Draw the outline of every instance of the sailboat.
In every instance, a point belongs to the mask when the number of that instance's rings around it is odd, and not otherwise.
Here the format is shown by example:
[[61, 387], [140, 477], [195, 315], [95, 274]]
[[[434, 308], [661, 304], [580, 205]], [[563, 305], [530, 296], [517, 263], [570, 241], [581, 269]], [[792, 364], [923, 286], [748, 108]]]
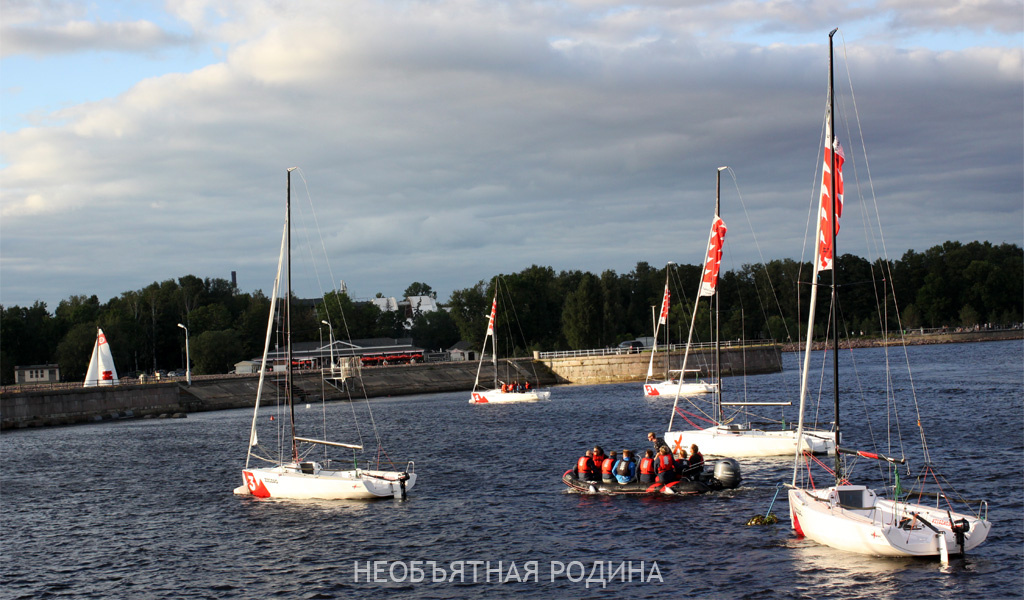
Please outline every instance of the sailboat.
[[[404, 497], [418, 480], [411, 460], [404, 471], [372, 469], [361, 469], [353, 458], [337, 462], [347, 468], [336, 468], [330, 458], [323, 461], [309, 459], [309, 451], [316, 447], [362, 450], [362, 444], [343, 443], [296, 436], [291, 328], [291, 173], [295, 167], [287, 169], [286, 215], [276, 276], [273, 289], [266, 337], [261, 364], [266, 366], [273, 332], [283, 267], [286, 263], [286, 280], [283, 311], [286, 363], [284, 371], [285, 409], [291, 422], [283, 441], [276, 449], [265, 449], [258, 443], [257, 422], [268, 368], [261, 367], [245, 465], [242, 471], [243, 485], [234, 489], [234, 494], [255, 496], [261, 498], [338, 500]], [[269, 466], [251, 467], [254, 459], [268, 462]]]
[[696, 444], [703, 454], [720, 456], [743, 457], [790, 456], [797, 449], [797, 440], [801, 440], [800, 448], [813, 453], [830, 453], [835, 451], [835, 432], [805, 430], [798, 432], [791, 429], [766, 430], [753, 427], [748, 424], [733, 423], [726, 420], [724, 406], [788, 406], [791, 402], [724, 402], [722, 389], [718, 283], [721, 259], [727, 227], [720, 216], [720, 186], [721, 172], [729, 167], [719, 167], [717, 173], [715, 212], [706, 252], [702, 278], [694, 308], [683, 366], [685, 371], [700, 297], [713, 298], [715, 308], [715, 360], [717, 376], [711, 413], [715, 422], [710, 427], [699, 428], [691, 422], [695, 429], [678, 431], [673, 430], [674, 419], [677, 413], [689, 422], [685, 414], [678, 411], [679, 397], [685, 395], [680, 392], [676, 394], [668, 429], [663, 438], [674, 452]]
[[[800, 479], [803, 453], [796, 452], [793, 479], [788, 495], [791, 525], [799, 536], [805, 536], [821, 544], [852, 553], [883, 556], [937, 556], [945, 563], [951, 553], [963, 554], [981, 544], [990, 532], [991, 523], [987, 518], [987, 503], [982, 503], [984, 510], [970, 514], [955, 512], [950, 501], [956, 495], [948, 486], [935, 496], [935, 506], [906, 501], [901, 492], [898, 469], [892, 499], [880, 497], [876, 491], [850, 482], [845, 472], [842, 457], [848, 455], [887, 462], [892, 465], [904, 464], [906, 459], [839, 447], [836, 454], [833, 485], [817, 489], [809, 476], [807, 482]], [[833, 393], [837, 436], [840, 430], [840, 409], [838, 351], [837, 281], [834, 260], [838, 258], [835, 243], [842, 206], [842, 150], [835, 136], [833, 62], [833, 43], [834, 29], [829, 35], [829, 106], [827, 116], [822, 189], [815, 247], [815, 280], [811, 293], [807, 339], [802, 371], [799, 431], [802, 431], [816, 298], [820, 272], [832, 271], [830, 324], [833, 361]], [[927, 447], [921, 433], [926, 462], [925, 472], [933, 470], [927, 462]], [[920, 501], [924, 494], [915, 491], [914, 497]]]
[[102, 330], [98, 328], [97, 335], [83, 387], [109, 386], [118, 384], [119, 380], [107, 339]]
[[[538, 389], [529, 386], [528, 380], [517, 386], [514, 382], [502, 382], [499, 386], [497, 358], [497, 342], [495, 332], [495, 324], [497, 309], [497, 283], [496, 285], [484, 341], [482, 348], [475, 380], [469, 403], [474, 404], [493, 404], [542, 401], [550, 399], [550, 390]], [[491, 341], [491, 351], [490, 360], [493, 366], [493, 387], [487, 388], [480, 383], [480, 375], [486, 358], [487, 340]]]
[[[666, 352], [670, 349], [667, 338], [669, 329], [667, 325], [671, 296], [669, 285], [670, 268], [676, 263], [670, 262], [666, 265], [666, 278], [662, 304], [659, 317], [655, 323], [654, 334], [654, 344], [651, 354], [644, 387], [644, 395], [650, 397], [680, 395], [685, 396], [715, 392], [718, 387], [716, 383], [697, 380], [689, 382], [681, 381], [686, 372], [700, 374], [700, 369], [692, 369], [687, 371], [667, 369], [666, 378], [660, 381], [653, 380], [653, 369], [655, 356], [657, 352], [657, 343], [659, 330], [664, 324], [666, 332]], [[666, 367], [670, 362], [670, 354], [666, 353]]]

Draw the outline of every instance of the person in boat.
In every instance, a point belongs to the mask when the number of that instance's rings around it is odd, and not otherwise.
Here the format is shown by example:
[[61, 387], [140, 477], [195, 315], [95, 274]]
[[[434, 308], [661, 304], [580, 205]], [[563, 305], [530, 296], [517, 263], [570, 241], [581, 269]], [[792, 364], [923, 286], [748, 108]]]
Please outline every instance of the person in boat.
[[580, 457], [577, 462], [576, 471], [577, 479], [584, 481], [594, 481], [598, 479], [596, 472], [595, 464], [593, 458], [593, 451], [587, 450], [584, 456]]
[[676, 479], [678, 480], [682, 480], [686, 478], [688, 464], [687, 457], [687, 453], [685, 449], [681, 449], [672, 457], [675, 463]]
[[600, 446], [596, 445], [593, 448], [592, 454], [594, 463], [596, 466], [596, 471], [599, 473], [604, 461], [606, 456], [603, 450]]
[[656, 478], [656, 470], [653, 450], [647, 449], [645, 455], [639, 462], [637, 470], [638, 472], [638, 481], [641, 483], [654, 483]]
[[529, 392], [530, 388], [530, 385], [528, 381], [527, 380], [524, 384], [524, 388], [526, 392]]
[[664, 439], [657, 435], [653, 432], [648, 432], [648, 439], [653, 445], [653, 452], [659, 452], [660, 448], [667, 445], [664, 440]]
[[627, 484], [633, 482], [636, 476], [636, 462], [634, 459], [632, 450], [624, 449], [621, 457], [613, 466], [614, 477], [619, 484]]
[[611, 451], [608, 456], [602, 463], [601, 472], [602, 482], [607, 483], [615, 483], [616, 481], [614, 475], [614, 466], [617, 461], [617, 454], [615, 451]]
[[692, 444], [690, 448], [690, 454], [687, 460], [687, 466], [684, 474], [690, 478], [696, 480], [703, 471], [704, 463], [704, 459], [696, 444]]
[[658, 483], [670, 483], [677, 480], [676, 465], [668, 446], [662, 446], [659, 450], [656, 459], [656, 463], [657, 479]]

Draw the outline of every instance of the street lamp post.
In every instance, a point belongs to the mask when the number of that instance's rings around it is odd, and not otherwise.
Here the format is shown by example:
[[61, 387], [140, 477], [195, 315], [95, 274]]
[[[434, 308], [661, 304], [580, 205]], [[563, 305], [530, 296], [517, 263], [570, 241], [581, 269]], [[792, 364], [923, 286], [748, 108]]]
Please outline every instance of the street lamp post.
[[322, 324], [328, 325], [329, 329], [330, 356], [331, 364], [331, 375], [334, 376], [334, 371], [335, 367], [333, 347], [333, 326], [326, 320], [321, 320]]
[[186, 339], [186, 377], [187, 385], [191, 386], [191, 374], [190, 367], [188, 329], [184, 324], [178, 323], [177, 326], [185, 331]]

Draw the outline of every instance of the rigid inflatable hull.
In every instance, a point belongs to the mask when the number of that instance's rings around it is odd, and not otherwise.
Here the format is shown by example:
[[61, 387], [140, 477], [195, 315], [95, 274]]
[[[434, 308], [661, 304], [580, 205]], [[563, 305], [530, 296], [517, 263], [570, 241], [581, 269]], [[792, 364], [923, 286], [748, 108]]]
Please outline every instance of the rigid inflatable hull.
[[635, 482], [626, 484], [612, 483], [606, 483], [599, 481], [586, 481], [578, 479], [571, 469], [563, 473], [563, 483], [573, 490], [581, 492], [608, 495], [633, 495], [642, 496], [665, 495], [681, 496], [701, 494], [726, 488], [713, 478], [707, 481], [693, 481], [685, 480], [668, 483], [643, 483]]

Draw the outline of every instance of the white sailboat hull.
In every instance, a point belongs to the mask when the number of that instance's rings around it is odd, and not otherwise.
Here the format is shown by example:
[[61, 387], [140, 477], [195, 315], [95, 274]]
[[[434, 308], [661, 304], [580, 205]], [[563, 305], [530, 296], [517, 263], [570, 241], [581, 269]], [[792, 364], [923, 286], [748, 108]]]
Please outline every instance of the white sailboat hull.
[[[793, 489], [789, 490], [789, 502], [791, 525], [796, 532], [821, 544], [845, 551], [867, 555], [886, 556], [942, 556], [959, 553], [956, 537], [951, 529], [950, 514], [946, 510], [878, 498], [873, 491], [861, 486], [841, 486], [817, 490]], [[953, 521], [967, 520], [970, 529], [965, 533], [964, 551], [970, 551], [985, 540], [992, 525], [987, 519], [951, 512]], [[840, 504], [837, 489], [843, 492], [859, 492], [862, 500], [857, 507]], [[936, 528], [937, 532], [921, 522], [922, 518]]]
[[504, 392], [500, 389], [483, 390], [472, 392], [469, 403], [474, 404], [494, 404], [545, 401], [550, 399], [551, 390], [532, 390], [524, 392]]
[[[697, 445], [702, 454], [719, 456], [746, 457], [794, 456], [796, 452], [796, 430], [782, 430], [774, 431], [726, 426], [715, 426], [700, 430], [691, 430], [666, 432], [664, 438], [671, 449], [680, 448], [687, 449], [693, 444]], [[805, 430], [803, 434], [802, 451], [818, 454], [835, 454], [835, 432]]]
[[243, 469], [243, 485], [233, 491], [239, 495], [251, 495], [262, 498], [344, 500], [403, 497], [402, 478], [407, 477], [403, 484], [405, 493], [413, 488], [417, 478], [416, 474], [393, 471], [353, 470], [329, 470], [316, 468], [314, 473], [306, 473], [292, 464], [268, 468]]
[[649, 397], [666, 396], [671, 398], [677, 395], [683, 396], [687, 396], [710, 393], [714, 393], [718, 387], [716, 383], [694, 382], [683, 383], [681, 387], [678, 381], [667, 380], [662, 382], [652, 383], [648, 383], [644, 385], [644, 395]]

